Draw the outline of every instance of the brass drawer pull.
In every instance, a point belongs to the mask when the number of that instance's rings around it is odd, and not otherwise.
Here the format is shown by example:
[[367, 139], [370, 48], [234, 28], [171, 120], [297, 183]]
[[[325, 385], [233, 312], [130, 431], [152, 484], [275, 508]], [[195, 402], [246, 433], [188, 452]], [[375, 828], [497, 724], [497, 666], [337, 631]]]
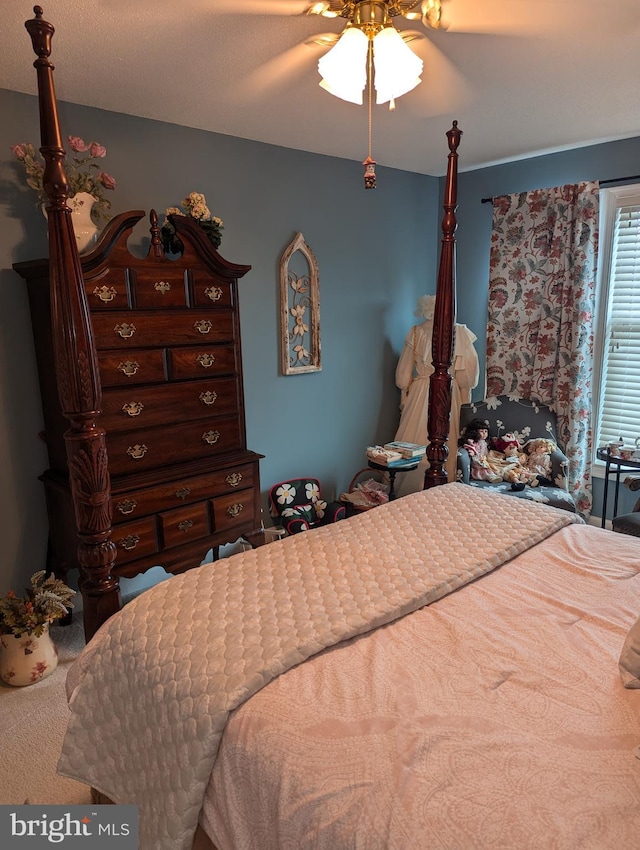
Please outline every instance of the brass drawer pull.
[[138, 416], [142, 411], [144, 407], [142, 403], [134, 401], [132, 402], [128, 402], [123, 405], [122, 410], [123, 412], [132, 417]]
[[213, 326], [211, 321], [207, 319], [202, 319], [194, 322], [194, 327], [199, 333], [204, 334], [208, 334], [211, 330]]
[[217, 431], [207, 431], [202, 436], [203, 441], [210, 445], [216, 444], [220, 437], [220, 433]]
[[154, 284], [154, 289], [159, 292], [163, 295], [170, 291], [171, 287], [170, 283], [166, 281], [159, 281]]
[[199, 399], [206, 405], [213, 405], [217, 398], [217, 393], [214, 391], [206, 391], [199, 394]]
[[183, 487], [176, 490], [175, 493], [176, 497], [182, 500], [186, 499], [186, 498], [191, 492], [190, 488], [187, 487]]
[[126, 360], [120, 363], [117, 368], [127, 377], [131, 377], [135, 375], [140, 367], [137, 361]]
[[204, 293], [210, 300], [214, 302], [219, 300], [222, 296], [222, 289], [219, 287], [210, 286], [212, 287], [207, 287], [204, 291]]
[[140, 537], [137, 535], [130, 535], [126, 537], [118, 540], [118, 545], [127, 550], [131, 550], [135, 548], [140, 541]]
[[193, 521], [189, 520], [183, 520], [177, 526], [180, 531], [185, 532], [189, 530], [193, 525]]
[[93, 290], [93, 294], [104, 303], [107, 303], [111, 301], [116, 297], [117, 293], [116, 289], [112, 287], [107, 287], [105, 284], [101, 287], [97, 287]]
[[124, 323], [120, 324], [117, 324], [114, 329], [115, 331], [121, 338], [125, 339], [133, 337], [136, 331], [136, 326], [132, 323]]
[[196, 358], [198, 363], [204, 368], [208, 368], [215, 363], [215, 356], [209, 353], [203, 353]]
[[236, 487], [242, 480], [242, 474], [235, 472], [228, 475], [225, 480], [232, 487]]
[[124, 499], [116, 504], [116, 508], [121, 514], [126, 515], [133, 513], [133, 512], [137, 506], [137, 501], [133, 499]]
[[235, 518], [243, 511], [244, 507], [243, 503], [234, 503], [228, 507], [227, 506], [226, 512], [230, 517]]
[[129, 446], [126, 453], [133, 459], [142, 459], [148, 450], [146, 444], [137, 444], [134, 446]]

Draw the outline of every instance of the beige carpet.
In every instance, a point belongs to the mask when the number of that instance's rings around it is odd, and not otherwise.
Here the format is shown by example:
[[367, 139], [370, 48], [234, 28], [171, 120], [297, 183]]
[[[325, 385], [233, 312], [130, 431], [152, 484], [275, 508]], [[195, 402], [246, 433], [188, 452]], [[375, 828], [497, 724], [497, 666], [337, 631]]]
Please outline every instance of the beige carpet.
[[67, 670], [84, 644], [82, 623], [80, 618], [67, 628], [53, 627], [51, 633], [59, 653], [59, 664], [54, 673], [44, 680], [33, 685], [18, 688], [0, 684], [0, 804], [80, 804], [90, 802], [90, 789], [84, 785], [56, 774], [56, 767], [68, 718], [68, 711], [64, 686]]

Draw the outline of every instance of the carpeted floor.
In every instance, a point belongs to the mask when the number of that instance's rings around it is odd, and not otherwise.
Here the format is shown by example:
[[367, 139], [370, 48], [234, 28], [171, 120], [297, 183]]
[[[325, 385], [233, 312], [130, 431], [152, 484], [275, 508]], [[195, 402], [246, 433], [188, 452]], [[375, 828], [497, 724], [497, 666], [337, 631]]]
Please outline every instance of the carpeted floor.
[[81, 618], [77, 618], [68, 628], [53, 627], [51, 634], [60, 654], [58, 668], [46, 680], [24, 687], [13, 687], [0, 683], [0, 804], [78, 804], [91, 802], [89, 787], [56, 774], [56, 767], [68, 718], [68, 711], [65, 692], [65, 678], [70, 665], [85, 643]]

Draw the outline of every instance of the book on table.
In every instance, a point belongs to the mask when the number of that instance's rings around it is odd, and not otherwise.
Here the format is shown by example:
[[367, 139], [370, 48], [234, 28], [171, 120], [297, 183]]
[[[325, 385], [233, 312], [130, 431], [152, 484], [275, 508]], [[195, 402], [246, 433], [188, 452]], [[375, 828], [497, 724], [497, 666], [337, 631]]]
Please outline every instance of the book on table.
[[382, 446], [368, 446], [366, 452], [368, 460], [382, 466], [400, 469], [415, 466], [419, 461], [419, 457], [411, 458], [405, 458], [398, 452], [390, 450]]
[[405, 459], [419, 458], [426, 454], [426, 445], [422, 445], [403, 441], [392, 441], [385, 444], [384, 448], [398, 453]]

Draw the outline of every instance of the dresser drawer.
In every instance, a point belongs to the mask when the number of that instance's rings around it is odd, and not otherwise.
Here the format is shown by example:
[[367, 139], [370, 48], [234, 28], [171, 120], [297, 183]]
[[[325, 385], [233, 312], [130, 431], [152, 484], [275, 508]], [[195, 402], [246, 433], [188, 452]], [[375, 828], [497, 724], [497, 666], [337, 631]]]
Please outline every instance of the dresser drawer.
[[114, 529], [112, 537], [117, 549], [116, 565], [132, 561], [138, 558], [155, 553], [159, 551], [155, 517], [148, 517], [136, 521], [125, 523]]
[[98, 353], [98, 358], [102, 388], [114, 386], [164, 382], [167, 378], [166, 362], [163, 349], [139, 350], [132, 349]]
[[87, 301], [91, 311], [98, 310], [128, 309], [132, 306], [126, 271], [123, 267], [104, 270], [106, 271], [98, 277], [85, 281], [85, 286]]
[[204, 345], [169, 349], [167, 353], [170, 375], [175, 379], [183, 379], [200, 378], [215, 374], [234, 374], [240, 371], [236, 359], [234, 348], [229, 345], [208, 346]]
[[207, 502], [202, 502], [162, 513], [159, 517], [165, 548], [171, 548], [185, 542], [198, 539], [207, 536], [211, 533], [211, 526], [209, 506]]
[[114, 524], [128, 521], [134, 518], [195, 502], [254, 486], [254, 464], [238, 464], [211, 473], [178, 480], [153, 487], [139, 489], [112, 495], [112, 511]]
[[208, 418], [214, 415], [227, 415], [237, 410], [239, 402], [238, 381], [234, 378], [219, 378], [221, 379], [173, 383], [150, 387], [134, 387], [129, 390], [105, 390], [103, 397], [101, 424], [107, 431], [119, 431]]
[[254, 510], [254, 490], [243, 490], [228, 495], [219, 497], [212, 501], [214, 520], [214, 532], [220, 532], [241, 525], [247, 528], [257, 528], [258, 524]]
[[129, 273], [133, 306], [140, 308], [158, 309], [187, 306], [187, 282], [186, 273], [182, 270], [164, 266], [157, 269], [131, 269]]
[[91, 316], [97, 349], [121, 348], [129, 345], [133, 347], [158, 346], [159, 340], [166, 346], [185, 344], [195, 344], [206, 345], [212, 342], [233, 341], [233, 322], [231, 310], [212, 311], [207, 309], [186, 309], [181, 311], [169, 310], [160, 312], [145, 310], [123, 312], [95, 313]]
[[209, 457], [226, 452], [236, 451], [242, 449], [240, 422], [237, 417], [213, 417], [193, 423], [185, 423], [147, 429], [138, 429], [122, 433], [108, 431], [106, 439], [111, 475], [128, 474], [204, 457]]
[[232, 295], [230, 282], [210, 276], [199, 270], [195, 270], [193, 274], [193, 279], [194, 305], [201, 307], [232, 307]]

